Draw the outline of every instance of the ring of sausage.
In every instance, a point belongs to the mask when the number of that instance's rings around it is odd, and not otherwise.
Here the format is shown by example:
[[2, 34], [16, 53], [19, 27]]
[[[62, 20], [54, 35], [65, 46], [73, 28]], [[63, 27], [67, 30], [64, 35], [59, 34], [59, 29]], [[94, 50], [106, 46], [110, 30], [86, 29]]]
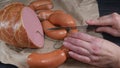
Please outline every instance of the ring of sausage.
[[68, 49], [67, 49], [63, 47], [62, 48], [48, 53], [41, 53], [43, 54], [39, 53], [33, 53], [28, 56], [27, 63], [28, 63], [30, 68], [56, 68], [62, 64], [67, 60], [67, 55], [68, 57], [67, 52], [68, 54]]

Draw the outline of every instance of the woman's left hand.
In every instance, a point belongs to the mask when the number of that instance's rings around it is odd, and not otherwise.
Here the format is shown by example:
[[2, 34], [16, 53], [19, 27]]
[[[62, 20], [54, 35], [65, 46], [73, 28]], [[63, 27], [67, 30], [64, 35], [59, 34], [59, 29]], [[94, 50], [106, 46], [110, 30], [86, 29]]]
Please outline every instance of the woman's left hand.
[[71, 57], [79, 61], [93, 65], [100, 67], [109, 67], [120, 68], [119, 65], [120, 67], [120, 47], [113, 43], [103, 39], [88, 35], [89, 34], [83, 34], [85, 33], [77, 32], [79, 33], [75, 33], [70, 35], [66, 38], [65, 39], [63, 43], [63, 45], [69, 49], [70, 49], [69, 54]]

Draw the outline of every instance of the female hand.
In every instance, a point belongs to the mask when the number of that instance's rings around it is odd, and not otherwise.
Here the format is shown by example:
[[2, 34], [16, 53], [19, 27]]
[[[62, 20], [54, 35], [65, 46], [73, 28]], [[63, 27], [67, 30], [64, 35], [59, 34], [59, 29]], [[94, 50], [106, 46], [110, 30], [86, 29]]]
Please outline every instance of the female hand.
[[89, 20], [85, 22], [89, 25], [94, 25], [103, 26], [98, 28], [95, 30], [98, 32], [105, 32], [117, 37], [120, 37], [120, 15], [116, 13], [114, 13], [109, 15], [103, 16], [101, 17], [96, 20]]
[[63, 45], [69, 49], [70, 49], [69, 54], [71, 57], [79, 61], [93, 65], [100, 67], [109, 67], [120, 68], [120, 56], [119, 51], [120, 53], [120, 47], [115, 44], [103, 39], [95, 37], [79, 32], [77, 33], [75, 33], [70, 35], [66, 38], [65, 39], [63, 43]]

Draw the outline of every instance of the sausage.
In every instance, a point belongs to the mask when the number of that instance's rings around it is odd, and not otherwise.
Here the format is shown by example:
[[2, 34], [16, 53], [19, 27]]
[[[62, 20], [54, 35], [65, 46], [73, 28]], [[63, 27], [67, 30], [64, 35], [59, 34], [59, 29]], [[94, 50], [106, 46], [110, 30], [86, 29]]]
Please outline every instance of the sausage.
[[38, 12], [38, 17], [40, 20], [41, 21], [47, 20], [49, 17], [53, 12], [52, 10], [42, 10]]
[[61, 10], [53, 10], [55, 11], [51, 10], [40, 10], [36, 13], [38, 14], [38, 19], [39, 17], [40, 21], [48, 20], [48, 19], [50, 16], [51, 15], [54, 13], [65, 13]]
[[31, 8], [36, 11], [41, 10], [48, 10], [53, 8], [53, 4], [52, 4], [51, 0], [37, 0], [32, 2], [31, 2], [29, 6]]
[[[42, 23], [45, 34], [46, 35], [51, 38], [54, 39], [59, 40], [63, 40], [68, 34], [67, 30], [63, 29], [57, 30], [49, 30], [49, 28], [59, 27], [64, 26], [62, 27], [67, 26], [72, 27], [76, 25], [75, 22], [74, 18], [68, 14], [67, 14], [62, 11], [56, 10], [58, 11], [52, 12], [54, 13], [50, 15], [48, 19], [48, 21], [43, 21]], [[77, 32], [78, 31], [77, 28], [75, 29], [71, 29], [70, 32]]]
[[56, 68], [65, 62], [67, 58], [67, 50], [65, 49], [60, 49], [47, 53], [39, 54], [41, 53], [33, 53], [28, 56], [27, 62], [30, 68]]
[[19, 3], [13, 3], [7, 6], [0, 11], [0, 25], [1, 23], [0, 28], [0, 39], [10, 45], [14, 45], [14, 46], [18, 47], [27, 48], [25, 47], [34, 48], [43, 47], [44, 41], [44, 36], [42, 27], [40, 22], [36, 14], [33, 10], [28, 7], [26, 7], [21, 3], [17, 2]]
[[[61, 11], [56, 11], [54, 14], [49, 17], [49, 21], [53, 24], [61, 26], [65, 26], [72, 27], [76, 26], [76, 24], [74, 18], [72, 16]], [[78, 29], [76, 27], [75, 29], [71, 29], [70, 31], [71, 33], [78, 32]]]
[[[64, 13], [63, 11], [59, 10], [51, 11], [53, 10], [42, 10], [44, 11], [40, 11], [38, 14], [39, 19], [44, 22], [42, 22], [43, 29], [46, 35], [51, 38], [54, 39], [59, 40], [63, 40], [67, 35], [67, 31], [65, 29], [57, 30], [48, 30], [49, 28], [53, 28], [59, 26], [65, 26], [63, 23], [69, 23], [67, 24], [65, 25], [70, 26], [68, 24], [71, 24], [68, 22], [68, 21], [72, 21], [72, 24], [71, 25], [74, 26], [75, 25], [74, 20], [71, 16], [69, 18], [69, 14], [67, 17], [66, 15], [68, 15]], [[58, 21], [52, 21], [55, 20], [55, 18], [54, 18], [57, 14], [58, 16], [58, 17], [63, 19], [63, 20], [61, 20], [57, 18], [56, 19]], [[67, 18], [67, 22], [65, 21], [63, 21], [64, 19], [61, 17], [64, 16]], [[71, 31], [78, 31], [76, 29], [72, 29]], [[62, 16], [59, 16], [60, 14]]]
[[65, 13], [61, 10], [54, 10], [54, 14], [57, 13]]
[[71, 26], [69, 27], [75, 26], [75, 21], [73, 17], [68, 14], [60, 12], [58, 13], [54, 13], [49, 17], [49, 21], [53, 24], [60, 26]]
[[49, 22], [49, 21], [46, 20], [42, 22], [43, 29], [45, 33], [48, 37], [53, 38], [51, 39], [63, 40], [64, 36], [65, 38], [67, 34], [67, 32], [65, 29], [55, 30], [49, 30], [47, 29], [57, 27]]

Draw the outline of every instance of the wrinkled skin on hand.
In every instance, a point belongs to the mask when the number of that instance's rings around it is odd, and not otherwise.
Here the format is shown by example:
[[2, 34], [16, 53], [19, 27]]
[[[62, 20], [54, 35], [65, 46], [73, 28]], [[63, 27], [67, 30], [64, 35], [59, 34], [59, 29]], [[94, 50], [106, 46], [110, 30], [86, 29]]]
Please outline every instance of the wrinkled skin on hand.
[[79, 61], [93, 65], [100, 67], [107, 67], [120, 68], [120, 56], [119, 51], [120, 53], [120, 47], [115, 44], [103, 39], [88, 35], [89, 34], [86, 34], [78, 32], [79, 33], [75, 33], [70, 35], [66, 38], [65, 39], [63, 43], [63, 45], [69, 49], [70, 49], [69, 54], [71, 57]]
[[98, 28], [95, 30], [98, 32], [105, 32], [110, 34], [116, 37], [120, 37], [120, 15], [116, 13], [114, 13], [109, 15], [103, 16], [95, 20], [89, 20], [85, 22], [89, 25], [94, 25], [103, 26]]

